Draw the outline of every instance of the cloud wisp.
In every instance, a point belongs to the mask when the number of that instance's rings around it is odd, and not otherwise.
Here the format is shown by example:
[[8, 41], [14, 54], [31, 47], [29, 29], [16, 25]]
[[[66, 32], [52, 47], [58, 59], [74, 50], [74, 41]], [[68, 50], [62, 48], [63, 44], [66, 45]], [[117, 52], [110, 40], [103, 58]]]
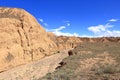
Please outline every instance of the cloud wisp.
[[63, 24], [64, 22], [66, 26], [71, 26], [70, 21], [66, 20], [63, 20]]
[[44, 22], [44, 20], [40, 18], [38, 19], [40, 22]]
[[63, 32], [61, 31], [67, 27], [65, 26], [61, 26], [55, 29], [47, 29], [47, 31], [53, 32], [55, 35], [60, 36], [74, 36], [78, 37], [80, 35], [76, 33]]
[[72, 24], [68, 23], [67, 22], [67, 26], [70, 26]]
[[66, 29], [67, 27], [71, 26], [71, 25], [70, 21], [66, 20], [68, 21], [63, 21], [64, 25], [61, 26], [55, 29], [47, 29], [48, 32], [53, 32], [55, 35], [60, 36], [74, 36], [78, 37], [80, 35], [76, 33], [63, 32], [62, 30]]
[[107, 24], [103, 25], [92, 26], [88, 27], [88, 30], [94, 33], [95, 36], [101, 37], [105, 36], [103, 37], [120, 37], [120, 31], [118, 30], [109, 30], [114, 27], [114, 25], [110, 25], [108, 22]]
[[38, 18], [39, 22], [43, 24], [44, 26], [48, 26], [49, 25], [45, 22], [44, 21], [42, 18]]
[[[112, 29], [114, 28], [114, 25], [112, 25], [109, 23], [108, 23], [104, 25], [100, 25], [92, 26], [88, 27], [88, 31], [94, 33], [94, 35], [81, 35], [77, 33], [73, 32], [75, 33], [66, 32], [65, 29], [71, 26], [71, 25], [70, 21], [63, 21], [64, 25], [61, 26], [57, 28], [53, 29], [45, 29], [49, 32], [53, 32], [55, 35], [60, 36], [69, 36], [84, 37], [120, 37], [120, 30], [116, 30]], [[49, 26], [48, 25], [46, 22], [45, 23], [43, 19], [39, 18], [38, 20], [45, 26]], [[119, 20], [120, 19], [112, 19], [108, 21], [112, 22], [115, 22]]]
[[96, 34], [99, 33], [106, 31], [106, 29], [113, 27], [113, 25], [111, 25], [108, 23], [104, 25], [91, 26], [87, 28], [89, 29], [87, 30], [91, 31]]
[[116, 22], [120, 19], [109, 19], [111, 20], [107, 20], [110, 22]]

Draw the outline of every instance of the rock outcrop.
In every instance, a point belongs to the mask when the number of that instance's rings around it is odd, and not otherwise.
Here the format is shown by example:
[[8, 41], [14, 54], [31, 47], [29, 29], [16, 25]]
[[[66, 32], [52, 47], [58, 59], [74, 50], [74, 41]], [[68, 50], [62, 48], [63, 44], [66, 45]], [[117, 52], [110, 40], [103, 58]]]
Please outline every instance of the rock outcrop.
[[51, 32], [48, 32], [48, 36], [53, 42], [54, 40], [54, 42], [56, 45], [58, 50], [70, 49], [75, 47], [81, 43], [82, 42], [80, 38], [76, 37], [60, 36], [57, 36]]
[[54, 51], [56, 48], [56, 44], [51, 40], [47, 37], [47, 33], [41, 25], [39, 25], [35, 18], [30, 14], [24, 10], [23, 9], [13, 8], [5, 8], [1, 7], [0, 10], [0, 72], [6, 70], [7, 70], [18, 65], [24, 64], [31, 61], [37, 60], [44, 57], [44, 56], [49, 54], [50, 51]]

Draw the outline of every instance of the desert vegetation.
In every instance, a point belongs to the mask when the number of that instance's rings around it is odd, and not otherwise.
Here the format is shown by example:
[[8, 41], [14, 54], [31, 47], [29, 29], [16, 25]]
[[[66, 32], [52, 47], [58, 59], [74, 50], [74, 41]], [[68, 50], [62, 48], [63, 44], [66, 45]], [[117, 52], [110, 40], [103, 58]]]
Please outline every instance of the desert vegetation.
[[71, 51], [71, 49], [68, 53], [69, 55], [69, 52], [72, 52], [72, 54], [76, 53], [78, 54], [70, 56], [66, 58], [61, 62], [67, 63], [61, 67], [56, 69], [56, 71], [52, 73], [48, 73], [47, 75], [42, 78], [38, 79], [41, 80], [120, 80], [120, 48], [120, 43], [108, 42], [104, 43], [98, 42], [100, 43], [82, 43], [77, 47]]

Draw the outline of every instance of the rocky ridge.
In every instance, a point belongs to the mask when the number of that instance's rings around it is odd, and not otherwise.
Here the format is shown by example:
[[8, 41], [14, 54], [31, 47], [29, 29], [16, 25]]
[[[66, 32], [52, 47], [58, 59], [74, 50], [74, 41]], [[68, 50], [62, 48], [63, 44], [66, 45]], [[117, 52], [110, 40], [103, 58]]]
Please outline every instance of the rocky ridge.
[[81, 43], [85, 43], [89, 42], [91, 43], [95, 43], [98, 42], [96, 43], [100, 42], [104, 43], [109, 42], [120, 42], [120, 37], [102, 37], [94, 38], [80, 37], [70, 36], [72, 37], [64, 36], [54, 36], [56, 35], [51, 32], [48, 32], [48, 37], [53, 41], [54, 41], [57, 46], [58, 50], [60, 50], [74, 48], [81, 44]]

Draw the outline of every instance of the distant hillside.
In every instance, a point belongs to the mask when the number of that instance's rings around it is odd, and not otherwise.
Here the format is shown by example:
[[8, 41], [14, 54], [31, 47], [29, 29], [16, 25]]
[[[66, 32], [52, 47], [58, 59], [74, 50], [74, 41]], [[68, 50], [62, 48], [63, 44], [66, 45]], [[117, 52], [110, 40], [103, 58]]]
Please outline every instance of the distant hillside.
[[63, 36], [55, 36], [52, 32], [48, 32], [48, 37], [53, 41], [54, 41], [58, 48], [58, 50], [66, 49], [71, 48], [73, 48], [81, 44], [82, 43], [86, 43], [91, 42], [89, 43], [103, 42], [101, 43], [110, 42], [120, 42], [120, 37], [103, 37], [93, 38], [81, 37], [77, 37], [71, 36], [73, 37]]

